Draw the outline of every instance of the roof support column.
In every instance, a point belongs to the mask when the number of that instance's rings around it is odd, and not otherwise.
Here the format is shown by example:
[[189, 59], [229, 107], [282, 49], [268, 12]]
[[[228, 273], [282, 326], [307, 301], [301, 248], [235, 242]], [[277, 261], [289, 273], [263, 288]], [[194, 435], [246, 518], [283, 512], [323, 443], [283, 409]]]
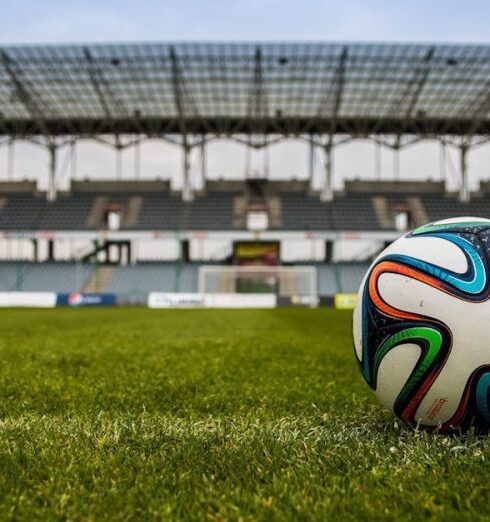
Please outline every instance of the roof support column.
[[12, 181], [13, 177], [14, 167], [14, 143], [15, 143], [13, 138], [12, 137], [9, 141], [8, 145], [7, 154], [7, 179], [8, 181]]
[[192, 201], [193, 197], [192, 189], [190, 181], [190, 153], [191, 149], [190, 145], [185, 141], [182, 147], [183, 157], [183, 189], [182, 193], [184, 201]]
[[381, 144], [377, 141], [374, 146], [375, 146], [374, 153], [374, 173], [376, 181], [381, 179], [382, 162], [381, 164]]
[[460, 170], [461, 178], [460, 193], [459, 195], [460, 201], [466, 202], [470, 200], [470, 195], [468, 187], [467, 176], [467, 155], [469, 148], [468, 144], [464, 143], [460, 146]]
[[201, 176], [202, 190], [205, 190], [206, 184], [207, 170], [207, 166], [206, 141], [204, 136], [202, 137], [201, 146]]
[[141, 176], [141, 142], [139, 142], [134, 145], [134, 178], [135, 180], [139, 180]]
[[446, 143], [444, 141], [440, 141], [440, 156], [439, 160], [440, 174], [440, 180], [444, 182], [444, 185], [446, 191], [447, 189], [447, 161], [446, 157], [447, 157]]
[[400, 145], [400, 141], [399, 137], [398, 137], [393, 147], [394, 169], [394, 179], [397, 181], [401, 180], [400, 179], [400, 153], [401, 149]]
[[193, 199], [192, 189], [190, 179], [190, 164], [189, 157], [192, 146], [189, 143], [188, 138], [187, 119], [189, 115], [194, 116], [197, 114], [192, 98], [189, 96], [180, 65], [174, 48], [172, 45], [169, 52], [172, 76], [173, 94], [175, 107], [178, 118], [180, 132], [182, 139], [183, 161], [183, 184], [182, 197], [185, 201], [189, 201]]
[[325, 169], [325, 175], [320, 196], [322, 201], [331, 201], [333, 198], [333, 163], [332, 159], [333, 145], [332, 140], [329, 139], [327, 143], [324, 148], [325, 157], [325, 161], [324, 165]]
[[119, 143], [116, 146], [116, 181], [120, 181], [122, 177], [122, 149]]
[[56, 179], [57, 157], [57, 148], [56, 144], [52, 143], [48, 145], [48, 148], [50, 161], [49, 162], [49, 183], [47, 197], [50, 202], [56, 200], [57, 194]]
[[313, 190], [314, 177], [315, 167], [315, 144], [313, 140], [314, 139], [311, 139], [309, 145], [309, 162], [308, 166], [309, 168], [309, 190]]
[[69, 189], [71, 189], [72, 184], [76, 177], [77, 173], [77, 153], [76, 142], [77, 141], [73, 140], [70, 145], [70, 160], [69, 183]]

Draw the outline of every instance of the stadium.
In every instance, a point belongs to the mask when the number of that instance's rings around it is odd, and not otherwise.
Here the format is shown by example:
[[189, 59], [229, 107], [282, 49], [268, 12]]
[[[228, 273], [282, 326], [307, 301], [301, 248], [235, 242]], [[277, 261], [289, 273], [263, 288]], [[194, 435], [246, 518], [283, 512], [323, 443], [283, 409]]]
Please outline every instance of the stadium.
[[[2, 182], [0, 220], [3, 256], [1, 284], [4, 291], [114, 294], [119, 302], [146, 303], [149, 292], [234, 293], [245, 276], [245, 286], [272, 280], [272, 291], [287, 299], [307, 297], [312, 303], [318, 297], [329, 303], [335, 294], [356, 292], [366, 267], [361, 258], [357, 263], [334, 263], [335, 242], [365, 240], [382, 245], [398, 236], [400, 231], [445, 217], [488, 214], [490, 189], [484, 182], [471, 199], [467, 181], [467, 156], [471, 149], [484, 142], [488, 133], [487, 47], [407, 45], [269, 44], [134, 44], [130, 45], [23, 47], [2, 49], [1, 130], [7, 147], [13, 148], [17, 139], [38, 141], [51, 159], [46, 192], [31, 182], [7, 181]], [[432, 182], [401, 181], [396, 172], [392, 181], [347, 181], [339, 194], [334, 192], [331, 154], [341, 142], [369, 138], [397, 150], [418, 140], [431, 139], [457, 148], [460, 155], [460, 193], [446, 193], [444, 180]], [[155, 138], [174, 142], [182, 151], [181, 190], [173, 189], [167, 180], [139, 181], [137, 169], [133, 181], [121, 180], [116, 168], [114, 179], [77, 181], [68, 179], [65, 191], [58, 188], [60, 149], [75, 147], [81, 138], [111, 142], [117, 156], [123, 148], [139, 146], [141, 140]], [[312, 177], [294, 181], [269, 179], [266, 171], [246, 172], [243, 181], [206, 179], [206, 146], [210, 140], [221, 138], [241, 140], [252, 149], [263, 149], [284, 138], [304, 139], [312, 149], [309, 169], [319, 148], [325, 165], [320, 187], [313, 187]], [[205, 268], [205, 264], [281, 267], [281, 245], [293, 240], [315, 245], [304, 269], [255, 273]], [[199, 179], [191, 178], [189, 156], [196, 147], [202, 156]], [[229, 246], [203, 257], [207, 242], [228, 240]], [[15, 169], [15, 156], [12, 151], [8, 169]], [[319, 241], [322, 254], [314, 251]]]
[[[170, 43], [2, 46], [0, 50], [0, 140], [9, 160], [0, 172], [0, 304], [5, 326], [2, 342], [0, 456], [6, 473], [0, 482], [1, 504], [11, 518], [118, 519], [327, 519], [464, 519], [468, 513], [483, 517], [487, 509], [486, 462], [489, 446], [474, 434], [447, 439], [403, 428], [372, 399], [358, 375], [351, 349], [351, 309], [364, 275], [375, 256], [402, 233], [440, 219], [465, 216], [490, 217], [490, 182], [482, 181], [476, 189], [468, 182], [468, 158], [474, 149], [487, 143], [490, 135], [490, 45], [364, 43]], [[394, 152], [392, 179], [350, 179], [338, 183], [333, 156], [338, 147], [359, 139]], [[401, 179], [397, 156], [404, 148], [428, 139], [458, 155], [456, 191], [444, 166], [430, 179]], [[242, 144], [250, 155], [265, 154], [261, 169], [253, 169], [248, 159], [240, 179], [209, 177], [206, 148], [219, 139]], [[140, 145], [146, 140], [162, 140], [182, 152], [178, 186], [168, 178], [144, 179], [139, 175]], [[290, 138], [306, 144], [305, 177], [279, 180], [268, 174], [267, 149]], [[71, 166], [81, 140], [91, 140], [114, 150], [116, 172], [102, 179], [76, 176]], [[48, 176], [40, 183], [14, 177], [17, 142], [27, 142], [41, 147], [49, 163]], [[122, 179], [120, 153], [134, 150], [134, 176]]]

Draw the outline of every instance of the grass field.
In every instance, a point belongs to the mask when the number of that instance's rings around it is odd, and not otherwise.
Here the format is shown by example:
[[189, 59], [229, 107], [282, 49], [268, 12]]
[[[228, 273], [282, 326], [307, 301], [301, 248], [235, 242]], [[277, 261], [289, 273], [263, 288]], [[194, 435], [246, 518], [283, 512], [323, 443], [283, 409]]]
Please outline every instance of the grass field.
[[143, 309], [60, 309], [41, 311], [3, 310], [0, 350], [0, 518], [24, 520], [47, 519], [87, 519], [280, 520], [489, 519], [490, 444], [471, 436], [452, 438], [402, 429], [375, 401], [356, 369], [350, 339], [350, 313], [321, 310], [288, 309], [264, 311], [154, 311]]

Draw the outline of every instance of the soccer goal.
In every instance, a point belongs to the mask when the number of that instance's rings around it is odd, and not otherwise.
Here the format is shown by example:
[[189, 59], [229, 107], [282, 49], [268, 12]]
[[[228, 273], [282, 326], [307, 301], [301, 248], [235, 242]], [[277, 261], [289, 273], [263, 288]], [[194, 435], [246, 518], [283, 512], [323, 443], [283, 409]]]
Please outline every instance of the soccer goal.
[[281, 298], [290, 298], [293, 303], [313, 305], [317, 303], [317, 277], [316, 268], [311, 266], [293, 266], [289, 267], [279, 266], [217, 266], [200, 266], [199, 271], [199, 278], [198, 282], [199, 292], [203, 294], [223, 294], [250, 293], [259, 294], [263, 293], [274, 294]]

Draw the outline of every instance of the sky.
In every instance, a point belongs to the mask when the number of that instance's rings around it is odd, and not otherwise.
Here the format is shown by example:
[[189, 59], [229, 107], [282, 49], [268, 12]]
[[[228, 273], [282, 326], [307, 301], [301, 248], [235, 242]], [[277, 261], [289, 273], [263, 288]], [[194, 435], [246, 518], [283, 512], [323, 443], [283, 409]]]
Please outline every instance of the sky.
[[413, 0], [409, 1], [391, 0], [199, 0], [65, 0], [1, 0], [0, 43], [45, 43], [101, 41], [194, 40], [303, 40], [428, 41], [487, 42], [489, 33], [490, 3], [485, 0]]
[[[0, 44], [154, 41], [184, 40], [201, 41], [271, 40], [332, 41], [472, 42], [489, 43], [490, 2], [482, 0], [414, 0], [410, 1], [364, 0], [166, 0], [82, 0], [0, 0]], [[78, 147], [72, 170], [67, 151], [61, 151], [58, 174], [62, 186], [71, 174], [81, 178], [89, 176], [111, 178], [115, 177], [115, 153], [104, 146], [84, 143]], [[341, 188], [343, 179], [374, 176], [374, 146], [360, 141], [338, 148], [334, 157], [336, 187]], [[178, 148], [150, 141], [141, 148], [141, 174], [145, 177], [170, 177], [178, 187], [181, 158]], [[424, 143], [410, 147], [400, 155], [401, 178], [437, 178], [441, 176], [441, 148], [433, 143]], [[270, 148], [270, 177], [305, 177], [308, 171], [307, 150], [303, 144], [289, 142]], [[208, 177], [240, 177], [244, 175], [246, 152], [242, 146], [228, 143], [218, 143], [208, 148]], [[21, 143], [12, 150], [14, 178], [37, 178], [44, 184], [48, 167], [47, 153], [38, 147]], [[490, 174], [490, 147], [484, 145], [469, 155], [469, 174], [472, 187]], [[383, 149], [381, 157], [381, 176], [389, 180], [393, 177], [393, 152]], [[446, 156], [445, 169], [450, 179], [450, 188], [456, 188], [458, 183], [456, 166], [458, 159], [453, 152]], [[134, 151], [128, 150], [122, 155], [123, 177], [129, 179], [134, 176]], [[5, 179], [9, 155], [6, 146], [0, 149], [0, 178]], [[255, 154], [252, 160], [254, 170], [259, 172], [265, 168], [264, 154]], [[315, 176], [317, 184], [322, 180], [321, 159], [318, 155]], [[197, 180], [199, 173], [198, 157], [193, 159], [193, 177]]]

